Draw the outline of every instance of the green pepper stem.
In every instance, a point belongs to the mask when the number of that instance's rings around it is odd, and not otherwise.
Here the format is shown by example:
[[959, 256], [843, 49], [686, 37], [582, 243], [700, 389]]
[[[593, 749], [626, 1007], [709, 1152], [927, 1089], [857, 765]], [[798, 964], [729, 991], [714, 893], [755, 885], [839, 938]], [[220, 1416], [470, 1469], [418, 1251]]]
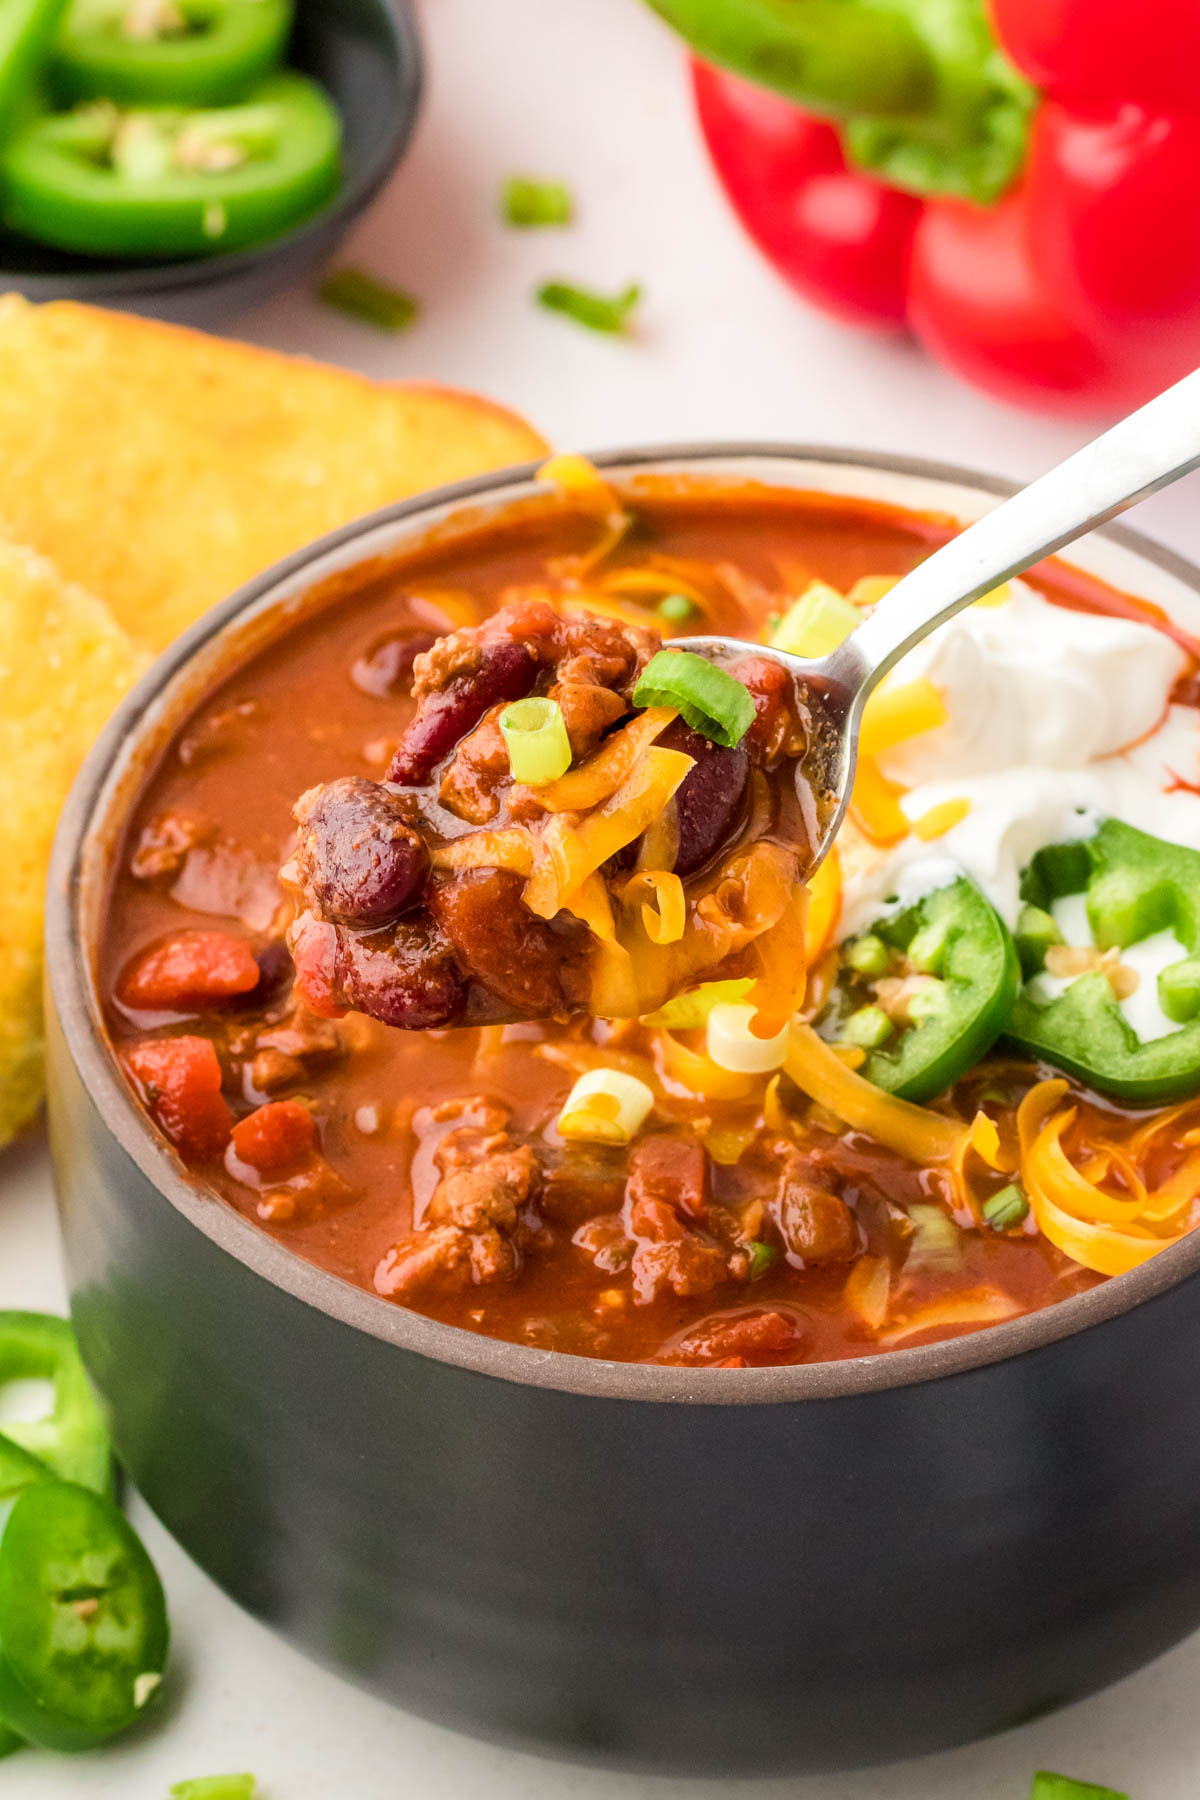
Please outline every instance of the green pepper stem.
[[950, 194], [989, 205], [1017, 178], [1026, 156], [1029, 117], [1037, 96], [996, 44], [984, 0], [782, 0], [648, 0], [653, 9], [679, 32], [701, 58], [776, 92], [804, 110], [837, 122], [849, 161], [891, 185], [916, 194]]
[[648, 0], [653, 9], [685, 39], [698, 56], [775, 92], [811, 112], [838, 118], [854, 115], [907, 115], [923, 111], [933, 102], [937, 78], [932, 58], [913, 26], [898, 14], [863, 6], [856, 0], [708, 0]]

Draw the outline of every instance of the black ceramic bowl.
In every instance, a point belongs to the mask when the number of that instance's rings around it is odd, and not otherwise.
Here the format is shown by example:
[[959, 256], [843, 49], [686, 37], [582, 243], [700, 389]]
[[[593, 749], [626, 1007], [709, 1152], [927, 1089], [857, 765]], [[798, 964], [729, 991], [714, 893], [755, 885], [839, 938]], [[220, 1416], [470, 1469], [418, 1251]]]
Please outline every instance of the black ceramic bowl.
[[337, 194], [318, 214], [274, 240], [238, 252], [153, 265], [109, 262], [62, 252], [0, 230], [0, 291], [16, 291], [35, 301], [71, 299], [193, 324], [207, 324], [279, 291], [327, 258], [397, 165], [415, 124], [421, 85], [421, 51], [409, 0], [297, 0], [296, 23], [288, 61], [323, 84], [338, 107], [344, 127], [344, 180]]
[[[128, 1470], [169, 1530], [230, 1594], [312, 1654], [409, 1708], [490, 1738], [652, 1769], [759, 1771], [861, 1765], [953, 1745], [1028, 1719], [1126, 1674], [1200, 1623], [1200, 1232], [1133, 1272], [1043, 1312], [949, 1343], [834, 1364], [720, 1373], [605, 1363], [488, 1340], [414, 1315], [309, 1266], [183, 1178], [119, 1077], [102, 1036], [92, 965], [114, 836], [134, 788], [183, 707], [200, 696], [237, 637], [295, 609], [315, 582], [437, 531], [454, 533], [539, 490], [524, 469], [402, 504], [320, 542], [217, 608], [162, 659], [122, 709], [87, 764], [65, 813], [52, 869], [48, 934], [51, 1134], [75, 1323]], [[601, 458], [631, 495], [648, 469], [868, 496], [969, 519], [991, 504], [998, 486], [945, 468], [822, 451], [710, 448]], [[1110, 530], [1075, 549], [1078, 563], [1197, 624], [1200, 573], [1127, 533]]]

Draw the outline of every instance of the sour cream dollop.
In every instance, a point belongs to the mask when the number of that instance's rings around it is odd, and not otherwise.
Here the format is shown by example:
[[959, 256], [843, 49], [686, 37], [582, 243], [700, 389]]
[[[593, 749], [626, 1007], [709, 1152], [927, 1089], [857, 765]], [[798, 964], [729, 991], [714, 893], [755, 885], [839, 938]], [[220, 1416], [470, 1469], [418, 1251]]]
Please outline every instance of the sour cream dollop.
[[1200, 712], [1170, 703], [1171, 689], [1188, 664], [1182, 649], [1152, 625], [1058, 607], [1017, 581], [1003, 605], [971, 607], [904, 658], [893, 680], [929, 679], [939, 690], [949, 718], [944, 726], [913, 738], [881, 758], [882, 771], [907, 789], [901, 807], [914, 822], [948, 799], [970, 803], [961, 821], [932, 843], [911, 835], [884, 851], [849, 836], [843, 848], [843, 936], [863, 930], [889, 897], [901, 892], [909, 901], [943, 884], [949, 865], [967, 869], [1011, 926], [1017, 920], [1020, 875], [1038, 848], [1088, 834], [1108, 815], [1173, 842], [1200, 847], [1200, 797], [1176, 784], [1200, 779]]

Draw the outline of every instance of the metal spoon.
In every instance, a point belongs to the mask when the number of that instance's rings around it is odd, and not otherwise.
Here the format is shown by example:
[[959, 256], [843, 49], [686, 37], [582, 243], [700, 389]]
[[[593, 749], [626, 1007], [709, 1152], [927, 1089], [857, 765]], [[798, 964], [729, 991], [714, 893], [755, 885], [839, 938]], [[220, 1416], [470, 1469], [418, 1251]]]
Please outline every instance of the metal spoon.
[[[1200, 370], [1191, 374], [961, 532], [900, 580], [849, 638], [827, 657], [810, 661], [780, 650], [755, 646], [755, 654], [778, 661], [805, 686], [822, 726], [822, 764], [831, 802], [810, 869], [820, 864], [844, 818], [853, 784], [863, 710], [871, 691], [899, 659], [940, 625], [980, 597], [1146, 497], [1200, 466]], [[673, 639], [670, 646], [722, 659], [746, 653], [747, 645], [736, 639], [708, 636]]]

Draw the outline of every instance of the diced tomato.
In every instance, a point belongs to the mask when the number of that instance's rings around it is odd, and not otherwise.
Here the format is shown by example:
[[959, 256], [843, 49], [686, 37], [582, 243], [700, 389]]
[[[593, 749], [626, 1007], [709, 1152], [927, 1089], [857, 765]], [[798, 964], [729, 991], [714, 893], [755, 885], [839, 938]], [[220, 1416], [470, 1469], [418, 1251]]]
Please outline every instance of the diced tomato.
[[247, 940], [227, 932], [193, 929], [165, 938], [137, 955], [123, 970], [116, 987], [119, 1000], [131, 1009], [149, 1011], [182, 1011], [211, 1005], [251, 991], [259, 984], [260, 969]]
[[290, 1099], [265, 1104], [236, 1124], [232, 1132], [232, 1151], [239, 1161], [250, 1166], [261, 1175], [280, 1177], [296, 1170], [306, 1162], [318, 1145], [317, 1130], [312, 1114], [300, 1101]]
[[[711, 1324], [703, 1325], [687, 1337], [680, 1346], [680, 1354], [689, 1359], [711, 1361], [714, 1366], [740, 1366], [743, 1361], [769, 1360], [797, 1346], [801, 1336], [796, 1320], [787, 1315], [771, 1311], [762, 1313], [714, 1320]], [[739, 1362], [729, 1362], [729, 1358], [739, 1358]]]
[[232, 1113], [222, 1094], [222, 1070], [211, 1040], [193, 1035], [165, 1039], [151, 1039], [132, 1046], [124, 1052], [124, 1062], [157, 1124], [186, 1157], [206, 1158], [218, 1154], [228, 1140], [233, 1123]]

